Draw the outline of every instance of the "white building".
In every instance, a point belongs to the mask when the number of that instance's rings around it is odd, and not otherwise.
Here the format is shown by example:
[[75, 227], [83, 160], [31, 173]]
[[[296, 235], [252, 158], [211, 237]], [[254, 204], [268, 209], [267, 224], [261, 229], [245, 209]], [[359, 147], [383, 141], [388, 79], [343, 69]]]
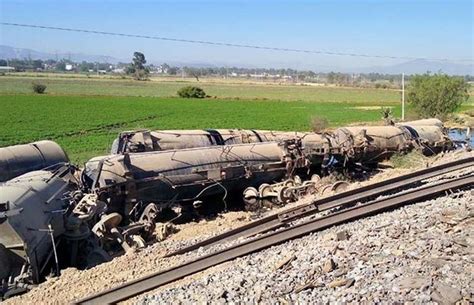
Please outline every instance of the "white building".
[[15, 68], [10, 66], [0, 66], [0, 72], [10, 72], [15, 70]]

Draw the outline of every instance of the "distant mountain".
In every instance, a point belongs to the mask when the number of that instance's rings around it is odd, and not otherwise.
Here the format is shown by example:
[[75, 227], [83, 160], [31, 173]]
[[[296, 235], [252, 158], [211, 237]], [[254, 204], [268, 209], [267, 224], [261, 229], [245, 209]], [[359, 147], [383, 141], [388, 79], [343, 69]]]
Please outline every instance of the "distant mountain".
[[[432, 61], [419, 59], [393, 65], [355, 68], [346, 68], [317, 65], [304, 63], [298, 64], [297, 70], [313, 70], [317, 72], [326, 72], [367, 73], [399, 74], [403, 73], [408, 74], [420, 74], [428, 71], [433, 72], [441, 71], [450, 75], [474, 75], [474, 64], [462, 64], [446, 61]], [[86, 61], [91, 62], [106, 62], [110, 63], [129, 62], [131, 59], [118, 59], [114, 57], [102, 55], [91, 55], [79, 53], [48, 53], [29, 49], [0, 45], [0, 58], [7, 59], [23, 59], [27, 58], [44, 60], [49, 59], [69, 59], [76, 62]], [[184, 62], [168, 60], [156, 61], [158, 60], [148, 59], [148, 63], [161, 64], [165, 62], [172, 66], [177, 66], [181, 67], [186, 66], [197, 68], [235, 66], [249, 68], [257, 68], [258, 66], [244, 63], [207, 62], [198, 62], [194, 61]], [[295, 68], [293, 64], [289, 63], [274, 63], [270, 66], [279, 67], [288, 67]], [[259, 66], [262, 67], [271, 68], [268, 63]]]
[[389, 66], [381, 66], [375, 67], [361, 68], [359, 72], [365, 73], [376, 72], [386, 74], [399, 74], [403, 73], [408, 74], [418, 74], [425, 73], [428, 71], [432, 72], [436, 72], [440, 71], [447, 74], [452, 75], [474, 75], [474, 64], [460, 64], [447, 61], [431, 61], [420, 59], [411, 61]]
[[[51, 59], [69, 59], [75, 62], [87, 61], [90, 62], [105, 62], [114, 64], [120, 62], [128, 62], [132, 59], [118, 59], [114, 57], [103, 55], [91, 55], [79, 53], [51, 53], [39, 51], [31, 49], [13, 47], [4, 45], [0, 45], [0, 58], [5, 59], [29, 59], [27, 58], [44, 60]], [[165, 62], [173, 66], [177, 66], [181, 67], [186, 66], [201, 68], [216, 67], [225, 66], [225, 64], [220, 65], [211, 63], [199, 62], [162, 61], [158, 61], [148, 60], [148, 63], [153, 64], [162, 64]]]
[[114, 57], [101, 55], [90, 55], [78, 53], [50, 53], [38, 51], [30, 49], [20, 48], [11, 47], [11, 46], [0, 45], [0, 58], [9, 59], [25, 59], [29, 58], [34, 59], [40, 59], [44, 60], [51, 59], [69, 59], [76, 62], [86, 61], [91, 62], [99, 62], [116, 63], [122, 61]]

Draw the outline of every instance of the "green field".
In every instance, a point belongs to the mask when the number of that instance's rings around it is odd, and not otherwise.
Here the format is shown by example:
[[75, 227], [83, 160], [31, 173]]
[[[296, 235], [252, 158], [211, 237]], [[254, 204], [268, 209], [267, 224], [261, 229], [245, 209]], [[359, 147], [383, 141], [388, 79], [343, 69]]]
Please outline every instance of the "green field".
[[360, 103], [366, 105], [370, 104], [397, 103], [400, 99], [400, 93], [393, 90], [369, 89], [292, 85], [280, 85], [272, 83], [233, 83], [229, 81], [204, 80], [199, 82], [188, 78], [183, 80], [172, 80], [162, 79], [147, 81], [135, 81], [127, 79], [101, 79], [44, 77], [18, 77], [2, 76], [0, 80], [0, 93], [7, 94], [27, 94], [32, 93], [32, 83], [37, 81], [48, 86], [46, 92], [50, 95], [136, 96], [165, 97], [175, 97], [177, 90], [187, 85], [194, 85], [203, 88], [207, 94], [213, 97], [237, 99], [262, 99], [292, 101], [331, 102], [343, 102]]
[[[366, 110], [358, 109], [349, 103], [330, 103], [227, 100], [212, 99], [202, 100], [192, 100], [173, 98], [131, 97], [103, 97], [24, 95], [1, 95], [1, 105], [0, 120], [3, 129], [0, 138], [0, 146], [23, 143], [41, 139], [51, 139], [56, 141], [66, 149], [73, 161], [82, 162], [93, 156], [107, 153], [112, 141], [119, 131], [140, 128], [163, 129], [248, 128], [282, 130], [308, 130], [310, 126], [310, 117], [315, 116], [326, 117], [333, 127], [356, 121], [372, 121], [380, 119], [380, 110], [376, 109]], [[395, 113], [399, 114], [399, 108], [395, 108]]]
[[[256, 129], [287, 130], [309, 130], [312, 116], [325, 117], [332, 127], [358, 122], [381, 122], [381, 107], [392, 107], [395, 116], [400, 117], [400, 110], [398, 92], [386, 90], [334, 88], [281, 85], [270, 85], [215, 83], [200, 83], [207, 93], [219, 97], [200, 100], [184, 99], [173, 97], [177, 88], [183, 87], [183, 83], [175, 82], [140, 82], [125, 80], [53, 79], [36, 79], [48, 85], [47, 94], [35, 95], [30, 93], [33, 78], [25, 77], [0, 77], [0, 125], [2, 131], [0, 135], [0, 146], [4, 146], [46, 139], [57, 141], [68, 153], [73, 162], [81, 163], [94, 156], [106, 154], [113, 140], [120, 131], [142, 128], [159, 129], [251, 128]], [[463, 109], [472, 108], [472, 105], [464, 105]]]

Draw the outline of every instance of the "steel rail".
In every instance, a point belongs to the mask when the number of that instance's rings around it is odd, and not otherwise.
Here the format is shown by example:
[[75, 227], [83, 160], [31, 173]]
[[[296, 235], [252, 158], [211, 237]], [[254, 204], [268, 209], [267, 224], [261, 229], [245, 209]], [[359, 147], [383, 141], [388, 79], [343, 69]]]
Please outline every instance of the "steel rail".
[[369, 185], [360, 188], [347, 191], [324, 198], [315, 200], [308, 204], [292, 208], [277, 214], [271, 215], [215, 236], [192, 245], [167, 254], [166, 257], [177, 255], [192, 251], [202, 247], [208, 247], [228, 241], [251, 236], [278, 228], [298, 218], [342, 206], [349, 206], [356, 203], [366, 202], [379, 196], [401, 189], [407, 189], [415, 183], [423, 180], [468, 167], [474, 166], [474, 157], [471, 157], [414, 172]]
[[309, 233], [380, 212], [403, 205], [429, 199], [449, 191], [466, 187], [472, 188], [474, 184], [474, 173], [469, 176], [442, 182], [377, 200], [350, 208], [318, 218], [275, 232], [224, 249], [171, 268], [122, 285], [80, 300], [75, 304], [95, 304], [116, 303], [122, 301], [193, 274], [230, 260], [259, 251], [266, 248], [303, 236]]

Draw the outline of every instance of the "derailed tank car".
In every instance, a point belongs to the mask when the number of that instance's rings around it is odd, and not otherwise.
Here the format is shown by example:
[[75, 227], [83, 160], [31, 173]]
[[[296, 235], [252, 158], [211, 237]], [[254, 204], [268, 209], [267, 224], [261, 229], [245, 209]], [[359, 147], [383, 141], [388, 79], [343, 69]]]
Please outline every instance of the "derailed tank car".
[[328, 166], [330, 161], [334, 156], [338, 156], [341, 152], [332, 134], [326, 133], [302, 132], [290, 132], [274, 131], [256, 130], [257, 134], [258, 134], [267, 141], [273, 141], [277, 142], [286, 140], [297, 139], [301, 141], [304, 155], [309, 159], [312, 168], [323, 166]]
[[397, 125], [419, 126], [435, 126], [443, 128], [444, 126], [442, 121], [438, 119], [434, 118], [431, 118], [427, 119], [423, 119], [411, 121], [400, 122], [395, 125], [399, 126]]
[[334, 131], [334, 135], [337, 145], [342, 151], [341, 156], [352, 162], [358, 162], [368, 164], [374, 164], [389, 158], [396, 153], [404, 153], [416, 148], [428, 155], [434, 154], [452, 148], [452, 142], [442, 128], [437, 125], [419, 125], [416, 121], [411, 125], [403, 124], [398, 124], [395, 126], [357, 126], [340, 128]]
[[278, 181], [287, 176], [292, 174], [294, 170], [309, 166], [309, 163], [302, 153], [300, 144], [296, 141], [287, 141], [280, 143], [262, 143], [216, 146], [185, 149], [116, 155], [94, 158], [86, 163], [84, 173], [84, 179], [91, 189], [95, 189], [108, 202], [109, 208], [118, 212], [123, 215], [129, 215], [132, 210], [140, 210], [141, 205], [152, 202], [157, 204], [162, 208], [168, 207], [176, 203], [190, 203], [217, 195], [222, 196], [241, 193], [247, 186], [257, 186], [263, 183]]
[[[20, 283], [40, 283], [49, 272], [57, 267], [50, 264], [58, 259], [55, 251], [59, 237], [65, 232], [65, 212], [68, 208], [69, 202], [64, 195], [77, 189], [73, 175], [73, 167], [64, 164], [48, 170], [34, 171], [20, 176], [0, 185], [0, 279], [4, 287], [14, 283], [17, 289], [26, 288]], [[0, 290], [0, 295], [4, 293]]]
[[448, 150], [453, 148], [453, 142], [448, 136], [444, 129], [437, 124], [435, 125], [420, 125], [414, 124], [409, 126], [408, 123], [403, 123], [403, 125], [398, 125], [400, 129], [405, 130], [407, 134], [409, 134], [411, 139], [414, 146], [422, 151], [426, 155], [431, 155], [439, 153], [442, 151]]
[[69, 162], [69, 159], [63, 149], [56, 143], [52, 141], [45, 140], [26, 144], [0, 148], [0, 182], [4, 182], [20, 175], [31, 171], [38, 170], [63, 162]]
[[410, 137], [404, 131], [397, 127], [393, 126], [355, 126], [339, 128], [334, 131], [338, 146], [343, 150], [343, 156], [353, 162], [368, 163], [375, 163], [387, 159], [396, 152], [405, 152], [411, 149]]
[[253, 143], [272, 142], [278, 142], [297, 139], [301, 141], [305, 156], [310, 160], [313, 167], [319, 166], [328, 160], [331, 155], [338, 154], [339, 151], [335, 145], [334, 138], [329, 134], [324, 134], [308, 132], [290, 132], [258, 130], [232, 129], [209, 129], [207, 130], [165, 130], [155, 131], [143, 130], [122, 132], [114, 142], [110, 154], [133, 153], [139, 152], [160, 151], [189, 148]]

